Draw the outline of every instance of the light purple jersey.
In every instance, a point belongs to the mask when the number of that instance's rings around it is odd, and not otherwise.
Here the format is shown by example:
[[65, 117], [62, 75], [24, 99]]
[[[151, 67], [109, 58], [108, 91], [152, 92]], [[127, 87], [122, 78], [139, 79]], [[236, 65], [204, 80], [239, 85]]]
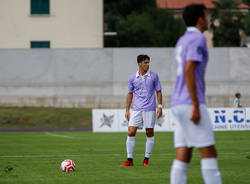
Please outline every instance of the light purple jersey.
[[188, 27], [184, 35], [178, 40], [175, 51], [176, 76], [176, 81], [174, 90], [171, 101], [171, 107], [180, 104], [192, 104], [192, 103], [187, 87], [185, 79], [184, 70], [186, 62], [189, 61], [198, 62], [197, 66], [195, 70], [196, 90], [197, 95], [199, 103], [205, 104], [205, 79], [204, 81], [206, 67], [208, 59], [208, 51], [206, 42], [206, 38], [204, 36], [197, 28], [193, 27]]
[[155, 91], [161, 91], [161, 86], [159, 78], [157, 74], [151, 71], [149, 71], [143, 76], [139, 76], [138, 72], [130, 76], [128, 90], [129, 93], [133, 93], [133, 110], [136, 111], [155, 111], [156, 109]]

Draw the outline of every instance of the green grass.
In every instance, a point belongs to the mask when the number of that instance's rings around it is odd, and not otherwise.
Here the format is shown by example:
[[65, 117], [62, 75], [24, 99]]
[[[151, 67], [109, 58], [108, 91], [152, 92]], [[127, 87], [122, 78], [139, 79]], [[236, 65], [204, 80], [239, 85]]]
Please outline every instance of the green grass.
[[38, 108], [30, 107], [0, 107], [0, 128], [41, 128], [39, 127], [46, 128], [63, 128], [68, 127], [73, 128], [77, 128], [81, 127], [82, 128], [91, 127], [92, 118], [91, 115], [91, 109], [77, 108], [62, 108], [36, 107]]
[[[144, 184], [169, 183], [169, 173], [174, 154], [172, 133], [155, 133], [155, 146], [150, 161], [150, 167], [141, 167], [144, 156], [145, 142], [145, 137], [144, 133], [138, 133], [136, 139], [136, 144], [134, 156], [135, 167], [120, 168], [119, 165], [125, 161], [126, 157], [125, 145], [126, 133], [103, 133], [81, 132], [54, 132], [50, 133], [46, 132], [0, 132], [0, 184], [66, 184], [70, 183], [79, 184], [136, 184], [140, 183]], [[249, 184], [250, 178], [250, 132], [246, 131], [240, 131], [236, 132], [215, 132], [217, 142], [216, 144], [219, 155], [218, 160], [224, 184]], [[195, 151], [188, 172], [188, 184], [203, 184], [200, 169], [200, 157], [197, 151]], [[71, 159], [76, 163], [77, 171], [70, 173], [64, 173], [60, 171], [60, 163], [65, 159]]]

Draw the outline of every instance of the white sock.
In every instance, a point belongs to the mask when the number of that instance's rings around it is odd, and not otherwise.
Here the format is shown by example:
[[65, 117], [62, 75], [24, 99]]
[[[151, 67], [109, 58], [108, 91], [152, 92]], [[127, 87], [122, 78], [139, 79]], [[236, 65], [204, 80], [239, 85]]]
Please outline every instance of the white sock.
[[133, 158], [133, 153], [135, 145], [135, 137], [132, 137], [128, 136], [127, 139], [126, 143], [127, 153], [127, 158]]
[[146, 141], [145, 156], [145, 157], [149, 158], [152, 152], [152, 151], [154, 144], [154, 136], [152, 137], [147, 137]]
[[201, 166], [203, 179], [205, 183], [206, 184], [220, 184], [222, 183], [221, 178], [220, 171], [219, 173], [217, 159], [215, 158], [206, 158], [201, 160]]
[[171, 168], [170, 179], [170, 184], [186, 184], [186, 175], [187, 171], [188, 163], [183, 162], [178, 160], [174, 160]]

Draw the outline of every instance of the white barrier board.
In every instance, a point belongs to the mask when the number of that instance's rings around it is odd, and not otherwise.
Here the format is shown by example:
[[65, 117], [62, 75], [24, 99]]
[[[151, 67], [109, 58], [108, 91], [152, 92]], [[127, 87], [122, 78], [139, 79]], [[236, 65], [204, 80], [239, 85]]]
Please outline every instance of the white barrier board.
[[[250, 130], [250, 108], [208, 108], [209, 114], [210, 114], [211, 122], [215, 131], [241, 130]], [[92, 109], [92, 120], [93, 132], [127, 132], [128, 128], [128, 122], [125, 118], [125, 109]], [[171, 117], [171, 109], [163, 109], [163, 116], [156, 121], [155, 130], [156, 132], [173, 131], [174, 129], [174, 123]], [[141, 131], [146, 131], [144, 130], [138, 130]]]

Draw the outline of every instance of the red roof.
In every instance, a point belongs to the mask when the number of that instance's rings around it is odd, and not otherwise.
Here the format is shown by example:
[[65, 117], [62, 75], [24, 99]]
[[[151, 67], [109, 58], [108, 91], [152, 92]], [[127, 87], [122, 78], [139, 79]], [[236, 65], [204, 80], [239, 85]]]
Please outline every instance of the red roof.
[[[205, 8], [211, 9], [215, 8], [212, 2], [213, 0], [155, 0], [157, 1], [157, 5], [159, 8], [176, 9], [184, 9], [184, 7], [190, 4], [195, 3], [199, 4], [203, 4], [207, 7]], [[237, 7], [240, 9], [246, 9], [250, 8], [248, 6], [244, 4], [241, 4]]]

